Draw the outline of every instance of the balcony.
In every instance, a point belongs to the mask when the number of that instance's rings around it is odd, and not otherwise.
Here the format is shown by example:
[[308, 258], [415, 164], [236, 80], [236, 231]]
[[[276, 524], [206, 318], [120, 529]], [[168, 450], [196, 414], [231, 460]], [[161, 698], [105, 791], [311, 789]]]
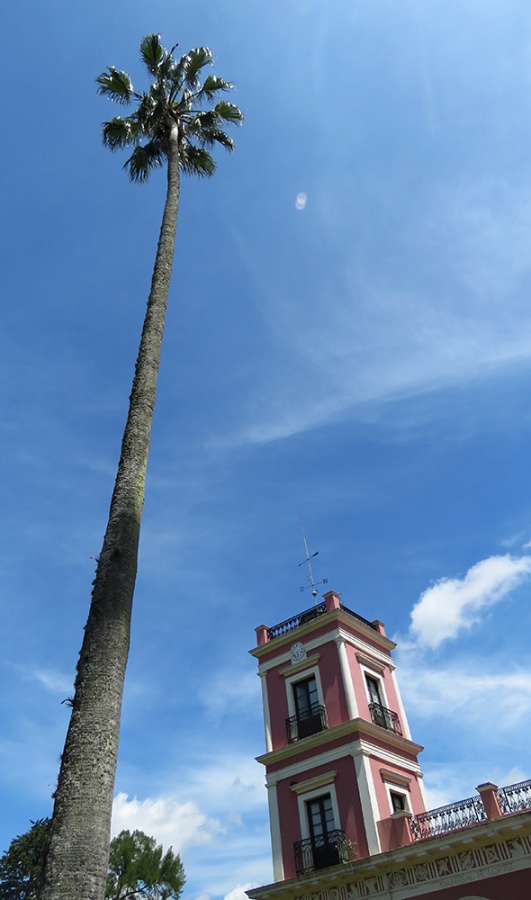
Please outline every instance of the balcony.
[[383, 728], [402, 736], [402, 731], [398, 715], [394, 712], [378, 703], [369, 703], [369, 710], [373, 724], [377, 725]]
[[325, 706], [313, 705], [307, 712], [301, 713], [286, 719], [286, 730], [288, 743], [292, 743], [296, 741], [327, 729], [328, 725]]
[[354, 844], [346, 838], [344, 832], [340, 830], [334, 830], [318, 837], [305, 839], [294, 843], [295, 862], [297, 875], [302, 875], [310, 873], [316, 870], [327, 868], [347, 862], [355, 857], [356, 853]]

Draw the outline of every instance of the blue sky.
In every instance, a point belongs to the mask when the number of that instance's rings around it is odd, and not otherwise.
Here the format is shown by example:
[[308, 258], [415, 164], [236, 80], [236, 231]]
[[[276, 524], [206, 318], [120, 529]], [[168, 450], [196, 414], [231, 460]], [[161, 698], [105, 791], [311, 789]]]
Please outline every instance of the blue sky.
[[41, 8], [22, 0], [0, 12], [3, 34], [2, 264], [4, 299], [0, 332], [2, 630], [0, 636], [0, 847], [48, 812], [69, 713], [61, 701], [69, 695], [108, 508], [164, 196], [162, 172], [146, 186], [129, 185], [118, 158], [101, 147], [100, 124], [114, 109], [95, 92], [94, 78], [110, 64], [125, 69], [142, 86], [138, 47], [143, 34], [160, 32], [166, 46], [211, 46], [219, 74], [238, 85], [234, 99], [247, 115], [233, 156], [219, 154], [216, 179], [183, 184], [175, 264], [152, 441], [116, 791], [114, 829], [139, 827], [182, 852], [189, 900], [240, 899], [243, 887], [272, 880], [263, 771], [253, 758], [264, 750], [259, 684], [251, 657], [255, 625], [276, 623], [308, 607], [299, 517], [303, 515], [316, 575], [363, 616], [382, 619], [399, 642], [398, 673], [415, 739], [426, 747], [422, 760], [431, 807], [469, 796], [483, 780], [506, 784], [531, 776], [528, 734], [531, 709], [531, 500], [529, 471], [531, 371], [531, 9], [527, 0], [299, 0], [123, 3], [84, 5], [52, 0]]

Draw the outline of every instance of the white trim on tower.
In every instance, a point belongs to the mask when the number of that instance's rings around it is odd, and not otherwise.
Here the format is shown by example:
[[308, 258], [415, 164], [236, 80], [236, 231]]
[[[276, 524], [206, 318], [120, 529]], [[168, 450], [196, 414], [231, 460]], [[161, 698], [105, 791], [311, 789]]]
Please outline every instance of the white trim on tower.
[[348, 661], [346, 646], [344, 639], [339, 635], [335, 640], [338, 650], [340, 666], [347, 703], [349, 718], [352, 719], [359, 717], [359, 712], [352, 680], [352, 676]]
[[360, 750], [352, 753], [356, 772], [362, 812], [367, 840], [369, 855], [374, 855], [382, 852], [376, 823], [380, 818], [374, 784], [368, 756]]
[[273, 864], [273, 873], [275, 882], [284, 881], [284, 868], [283, 864], [281, 836], [280, 821], [277, 792], [277, 788], [276, 784], [267, 784], [270, 827]]

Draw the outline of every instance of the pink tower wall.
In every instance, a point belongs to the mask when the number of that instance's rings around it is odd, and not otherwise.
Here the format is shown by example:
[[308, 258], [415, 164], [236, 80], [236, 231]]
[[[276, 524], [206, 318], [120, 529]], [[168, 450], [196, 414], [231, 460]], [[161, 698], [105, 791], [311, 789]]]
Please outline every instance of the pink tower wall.
[[[288, 640], [281, 637], [268, 643], [265, 632], [259, 635], [260, 661], [265, 671], [273, 753], [291, 747], [291, 752], [267, 761], [267, 776], [281, 775], [276, 787], [284, 879], [295, 877], [294, 843], [302, 838], [298, 797], [293, 785], [333, 772], [337, 773], [329, 784], [324, 783], [322, 793], [335, 792], [340, 822], [336, 824], [357, 847], [359, 857], [370, 855], [355, 765], [352, 753], [354, 747], [360, 748], [359, 737], [374, 747], [374, 752], [365, 757], [374, 789], [370, 809], [374, 823], [389, 819], [391, 811], [387, 784], [406, 794], [410, 811], [415, 814], [425, 809], [418, 782], [407, 762], [417, 766], [416, 747], [399, 746], [395, 734], [380, 728], [381, 734], [376, 734], [372, 725], [363, 666], [384, 684], [382, 703], [400, 716], [400, 707], [391, 671], [392, 661], [382, 625], [372, 635], [368, 628], [338, 612], [337, 616], [323, 624], [321, 617], [293, 632]], [[292, 680], [308, 678], [316, 666], [318, 670], [329, 729], [288, 745], [285, 720], [289, 717], [288, 690], [292, 690]], [[358, 710], [360, 733], [355, 727], [334, 737], [329, 730], [350, 720], [339, 649], [335, 639], [339, 637], [338, 627], [351, 634], [358, 643], [358, 648], [345, 640], [346, 659]], [[308, 659], [319, 658], [305, 669], [297, 664], [292, 667], [287, 657], [291, 644], [299, 640], [304, 644]], [[403, 758], [404, 766], [388, 762], [390, 755]], [[317, 765], [317, 756], [327, 753], [330, 762]], [[281, 774], [287, 766], [292, 774], [284, 779]], [[371, 731], [364, 730], [363, 722], [371, 723]], [[328, 613], [339, 607], [331, 607], [327, 598]], [[381, 749], [385, 758], [378, 757]]]
[[280, 820], [282, 824], [282, 852], [285, 878], [295, 877], [294, 843], [302, 838], [297, 794], [290, 788], [294, 783], [329, 772], [332, 767], [337, 773], [335, 782], [340, 821], [346, 837], [356, 844], [360, 856], [368, 856], [368, 850], [353, 759], [348, 755], [327, 765], [317, 766], [308, 771], [304, 771], [300, 776], [280, 781], [277, 786], [277, 794]]

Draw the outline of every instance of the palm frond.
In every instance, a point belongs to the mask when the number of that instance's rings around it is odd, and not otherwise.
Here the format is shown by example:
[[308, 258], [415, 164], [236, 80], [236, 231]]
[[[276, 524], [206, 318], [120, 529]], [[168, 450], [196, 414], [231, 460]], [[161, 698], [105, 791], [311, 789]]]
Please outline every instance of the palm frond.
[[211, 127], [202, 130], [197, 139], [201, 146], [213, 147], [216, 143], [220, 144], [230, 151], [234, 151], [234, 142], [222, 129]]
[[181, 90], [181, 93], [179, 99], [172, 99], [172, 94], [170, 94], [170, 102], [174, 109], [176, 111], [180, 114], [191, 111], [192, 106], [192, 102], [196, 96], [194, 92], [185, 88]]
[[198, 79], [199, 72], [207, 65], [213, 64], [213, 56], [209, 48], [203, 47], [199, 47], [192, 50], [187, 54], [187, 58], [184, 75], [185, 79], [187, 85], [194, 89], [199, 88]]
[[159, 67], [164, 57], [164, 49], [161, 44], [160, 39], [160, 35], [156, 34], [150, 34], [143, 38], [140, 47], [141, 57], [148, 70], [152, 75], [157, 76]]
[[116, 70], [112, 65], [107, 71], [99, 75], [96, 79], [99, 94], [109, 96], [111, 100], [120, 104], [125, 105], [129, 104], [134, 95], [134, 91], [132, 83], [126, 72]]
[[131, 118], [115, 117], [112, 120], [102, 123], [102, 136], [104, 145], [113, 151], [120, 149], [137, 142], [140, 130], [139, 124]]
[[195, 117], [189, 121], [187, 131], [201, 146], [212, 146], [217, 142], [232, 151], [234, 148], [234, 142], [220, 127], [224, 121], [241, 123], [243, 116], [240, 110], [232, 104], [219, 104], [211, 110], [196, 113]]
[[235, 86], [231, 83], [226, 81], [219, 76], [213, 75], [208, 75], [198, 93], [198, 97], [204, 96], [208, 99], [211, 100], [217, 91], [225, 91], [232, 90]]
[[206, 149], [196, 147], [187, 143], [181, 146], [180, 153], [180, 167], [185, 174], [197, 175], [199, 177], [209, 177], [213, 175], [216, 169], [216, 165], [210, 154]]
[[244, 116], [241, 110], [236, 105], [226, 101], [219, 101], [213, 109], [214, 114], [227, 123], [242, 124], [244, 120]]
[[130, 157], [123, 166], [128, 172], [130, 179], [134, 182], [143, 183], [148, 179], [152, 170], [162, 165], [165, 159], [165, 155], [161, 146], [157, 142], [153, 141], [146, 144], [137, 146]]

